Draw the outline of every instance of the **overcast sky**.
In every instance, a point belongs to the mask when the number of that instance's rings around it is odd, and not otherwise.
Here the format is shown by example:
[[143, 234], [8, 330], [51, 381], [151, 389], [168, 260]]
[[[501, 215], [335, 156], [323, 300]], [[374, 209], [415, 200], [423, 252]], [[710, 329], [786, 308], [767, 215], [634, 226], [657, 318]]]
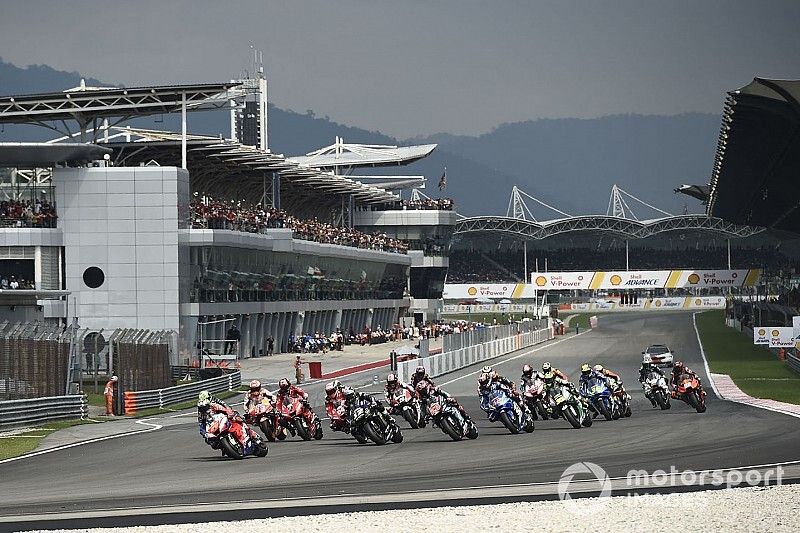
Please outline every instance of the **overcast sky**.
[[263, 51], [272, 103], [301, 112], [310, 109], [341, 122], [404, 137], [441, 132], [472, 135], [486, 132], [501, 123], [546, 117], [593, 117], [618, 113], [672, 114], [689, 111], [720, 113], [724, 92], [746, 84], [754, 76], [800, 78], [800, 0], [685, 1], [671, 0], [513, 2], [332, 0], [312, 1], [213, 1], [3, 0], [0, 18], [0, 56], [16, 65], [43, 64], [130, 86], [140, 84], [223, 81], [239, 75], [250, 63], [250, 44]]

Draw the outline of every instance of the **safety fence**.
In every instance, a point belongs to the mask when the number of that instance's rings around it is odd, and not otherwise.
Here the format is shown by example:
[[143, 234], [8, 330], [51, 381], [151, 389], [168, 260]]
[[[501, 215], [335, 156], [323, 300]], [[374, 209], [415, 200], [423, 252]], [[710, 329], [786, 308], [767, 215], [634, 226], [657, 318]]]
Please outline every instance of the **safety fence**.
[[15, 323], [4, 321], [0, 324], [0, 399], [14, 399], [38, 397], [54, 397], [65, 393], [72, 341], [74, 336], [71, 329], [43, 323]]
[[490, 341], [465, 348], [444, 352], [440, 354], [413, 360], [398, 363], [398, 377], [404, 381], [409, 381], [417, 365], [422, 365], [431, 377], [435, 377], [487, 360], [547, 341], [553, 338], [552, 328], [547, 327], [538, 330], [515, 334], [511, 336]]
[[442, 352], [448, 352], [488, 342], [496, 339], [510, 337], [518, 333], [525, 333], [548, 327], [546, 318], [538, 320], [528, 320], [510, 324], [483, 327], [458, 333], [449, 334], [444, 336], [442, 340]]
[[129, 416], [141, 410], [153, 408], [159, 408], [195, 399], [200, 391], [207, 390], [212, 393], [236, 390], [241, 386], [241, 371], [237, 371], [218, 377], [182, 385], [151, 390], [131, 391], [124, 391], [124, 413]]
[[83, 419], [88, 416], [88, 403], [85, 395], [71, 395], [69, 396], [60, 396], [0, 401], [0, 430], [39, 425], [45, 422], [56, 420]]
[[800, 375], [800, 358], [797, 357], [791, 354], [787, 354], [786, 359], [788, 366], [794, 371]]

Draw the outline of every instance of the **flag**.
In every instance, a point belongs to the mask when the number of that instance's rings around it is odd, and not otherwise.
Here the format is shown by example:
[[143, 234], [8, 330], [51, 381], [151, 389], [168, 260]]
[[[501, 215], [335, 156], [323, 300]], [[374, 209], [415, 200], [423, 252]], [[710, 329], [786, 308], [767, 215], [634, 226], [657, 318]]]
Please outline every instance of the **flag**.
[[438, 186], [439, 190], [441, 191], [445, 189], [447, 184], [446, 169], [444, 166], [444, 170], [442, 175], [439, 181]]

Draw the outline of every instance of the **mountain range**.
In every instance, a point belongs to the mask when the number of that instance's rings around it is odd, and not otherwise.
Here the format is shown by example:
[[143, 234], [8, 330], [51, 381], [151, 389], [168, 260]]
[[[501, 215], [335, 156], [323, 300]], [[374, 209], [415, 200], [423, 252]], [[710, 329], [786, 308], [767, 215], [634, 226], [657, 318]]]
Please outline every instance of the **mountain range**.
[[[425, 193], [432, 197], [447, 196], [454, 198], [458, 211], [464, 215], [505, 214], [511, 189], [515, 185], [533, 197], [572, 215], [605, 213], [611, 188], [615, 184], [635, 196], [670, 213], [702, 212], [703, 208], [696, 200], [672, 193], [673, 188], [683, 183], [706, 183], [711, 170], [721, 118], [715, 114], [692, 113], [667, 116], [647, 115], [617, 115], [588, 119], [540, 119], [501, 124], [490, 132], [475, 136], [453, 135], [445, 133], [408, 139], [396, 139], [383, 133], [337, 123], [310, 110], [300, 113], [269, 105], [269, 141], [272, 152], [297, 155], [331, 144], [337, 135], [347, 142], [401, 145], [420, 143], [438, 143], [438, 148], [426, 159], [402, 168], [368, 169], [369, 173], [389, 175], [406, 174], [425, 175], [429, 180]], [[115, 85], [74, 72], [64, 72], [45, 65], [35, 65], [22, 68], [0, 59], [0, 95], [27, 94], [56, 91], [77, 86], [84, 77], [88, 85]], [[190, 132], [219, 135], [227, 131], [228, 117], [224, 112], [190, 113], [188, 122]], [[0, 142], [51, 139], [54, 132], [39, 127], [7, 125], [0, 129]], [[133, 125], [158, 129], [180, 130], [176, 115], [136, 120]], [[527, 205], [538, 220], [547, 220], [560, 215], [527, 199]], [[659, 214], [630, 200], [629, 205], [639, 218], [650, 218]], [[448, 188], [440, 193], [436, 186], [446, 166]], [[531, 116], [529, 109], [519, 115]]]

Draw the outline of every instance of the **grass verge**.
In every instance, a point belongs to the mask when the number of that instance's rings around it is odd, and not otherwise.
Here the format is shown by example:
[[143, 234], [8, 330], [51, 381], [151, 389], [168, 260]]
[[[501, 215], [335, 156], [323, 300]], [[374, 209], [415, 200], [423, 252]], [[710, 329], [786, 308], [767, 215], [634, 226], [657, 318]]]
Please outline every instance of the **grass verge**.
[[594, 316], [596, 313], [581, 313], [577, 314], [565, 314], [560, 317], [564, 320], [566, 329], [574, 332], [576, 325], [578, 326], [580, 331], [590, 328], [589, 321], [590, 316]]
[[779, 361], [774, 353], [764, 346], [752, 344], [752, 339], [732, 328], [727, 327], [724, 322], [724, 312], [720, 310], [700, 313], [696, 316], [697, 325], [711, 372], [729, 375], [742, 391], [753, 397], [769, 399], [791, 403], [800, 404], [800, 376], [791, 370], [785, 362]]
[[77, 425], [95, 423], [91, 420], [82, 420], [71, 420], [57, 421], [42, 425], [25, 432], [16, 435], [0, 438], [0, 460], [18, 456], [32, 451], [38, 446], [42, 439], [51, 434], [55, 431]]

